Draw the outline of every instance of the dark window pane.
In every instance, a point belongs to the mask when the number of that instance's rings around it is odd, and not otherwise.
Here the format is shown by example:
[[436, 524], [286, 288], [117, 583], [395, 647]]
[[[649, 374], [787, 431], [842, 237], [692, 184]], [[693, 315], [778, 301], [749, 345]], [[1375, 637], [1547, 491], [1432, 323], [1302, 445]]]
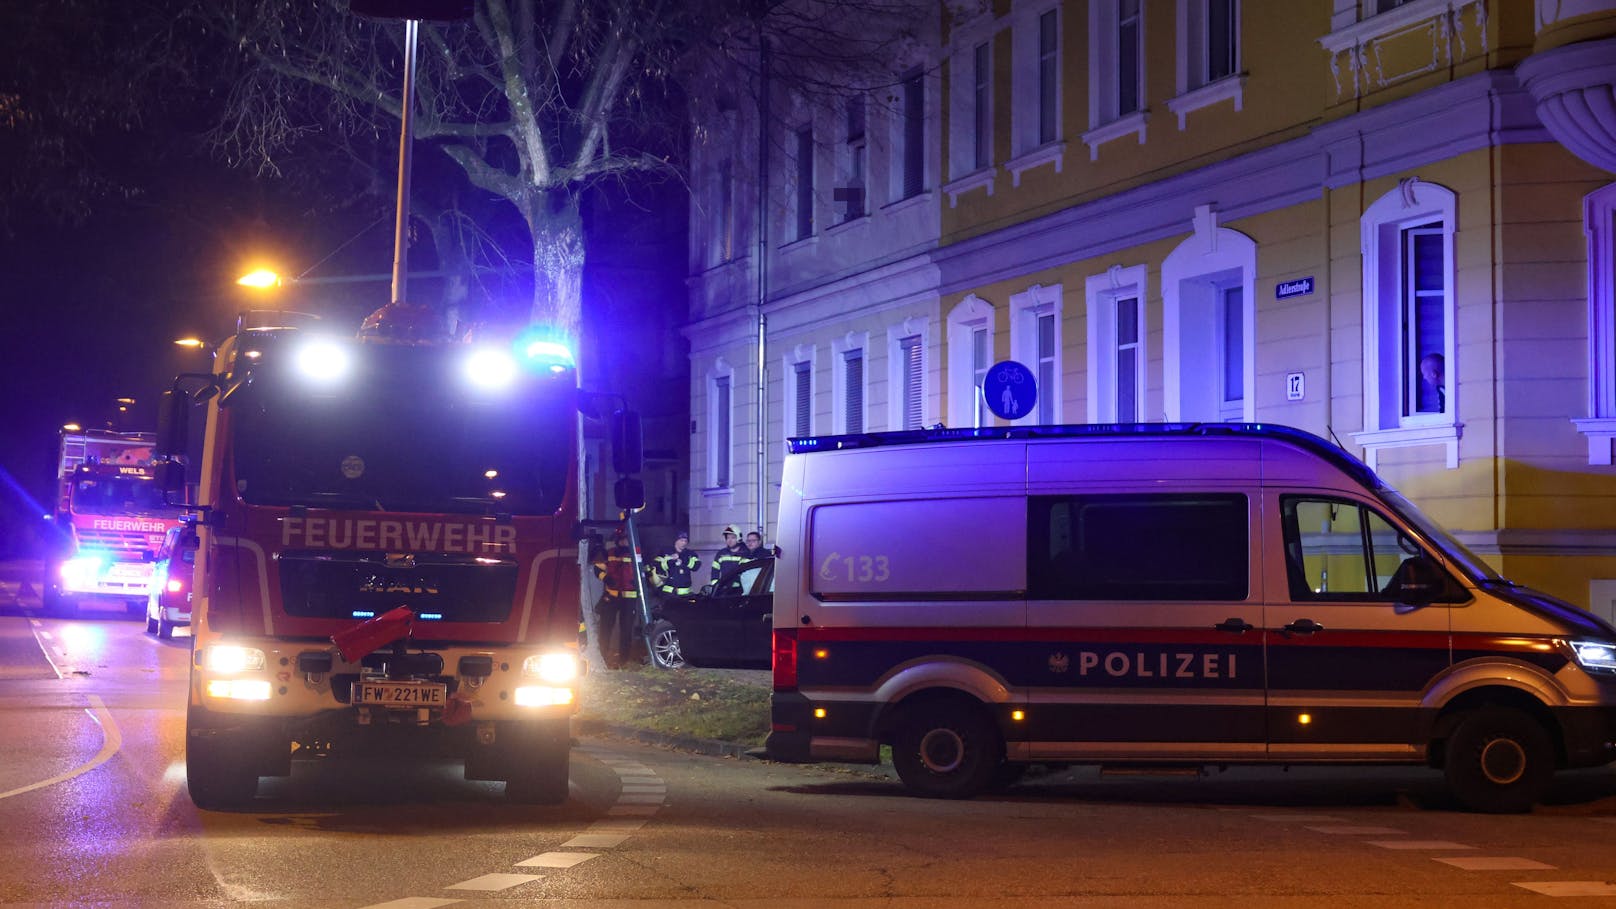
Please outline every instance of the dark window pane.
[[1214, 81], [1233, 74], [1235, 69], [1237, 38], [1236, 31], [1235, 0], [1207, 0], [1207, 81]]
[[908, 198], [918, 194], [924, 190], [924, 92], [923, 75], [916, 74], [904, 81], [903, 133], [903, 197]]
[[863, 365], [862, 350], [854, 350], [844, 353], [846, 433], [863, 433]]
[[803, 437], [810, 435], [811, 413], [812, 402], [811, 393], [811, 362], [804, 361], [794, 364], [795, 394], [795, 419], [794, 436]]
[[976, 47], [974, 58], [974, 167], [981, 168], [987, 166], [990, 160], [992, 136], [990, 112], [991, 64], [988, 44], [984, 43]]
[[730, 477], [731, 379], [727, 376], [717, 378], [715, 382], [716, 400], [714, 409], [715, 431], [715, 486], [721, 488], [730, 487]]
[[1132, 18], [1123, 20], [1118, 27], [1117, 86], [1117, 115], [1122, 116], [1138, 111], [1140, 107], [1139, 93], [1140, 71], [1140, 32], [1136, 7]]
[[1119, 345], [1133, 344], [1138, 342], [1138, 331], [1137, 298], [1123, 298], [1116, 301], [1117, 341]]
[[900, 340], [903, 373], [902, 402], [902, 429], [921, 429], [923, 417], [923, 367], [921, 341], [920, 336], [909, 336]]
[[1117, 385], [1116, 418], [1118, 422], [1130, 423], [1137, 421], [1137, 382], [1136, 365], [1137, 351], [1134, 347], [1118, 350], [1116, 385]]
[[1238, 494], [1037, 496], [1029, 499], [1028, 568], [1029, 598], [1040, 599], [1141, 601], [1240, 601], [1247, 598], [1249, 584], [1248, 509], [1246, 497]]
[[1058, 130], [1057, 124], [1058, 62], [1058, 28], [1057, 11], [1050, 10], [1039, 17], [1039, 123], [1038, 140], [1040, 144], [1056, 141]]
[[1239, 401], [1244, 399], [1243, 381], [1244, 377], [1243, 360], [1243, 291], [1241, 287], [1225, 288], [1220, 294], [1223, 311], [1223, 401], [1228, 402]]

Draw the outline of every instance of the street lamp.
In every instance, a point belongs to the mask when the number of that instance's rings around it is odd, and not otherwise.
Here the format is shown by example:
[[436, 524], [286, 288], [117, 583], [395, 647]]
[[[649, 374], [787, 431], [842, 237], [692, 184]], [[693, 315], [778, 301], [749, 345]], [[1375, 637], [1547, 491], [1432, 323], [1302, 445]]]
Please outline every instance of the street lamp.
[[282, 285], [282, 277], [272, 270], [266, 269], [257, 269], [236, 279], [238, 285], [260, 289], [265, 289]]
[[173, 343], [178, 346], [193, 349], [201, 349], [207, 346], [205, 342], [198, 338], [192, 337], [187, 337], [176, 339]]

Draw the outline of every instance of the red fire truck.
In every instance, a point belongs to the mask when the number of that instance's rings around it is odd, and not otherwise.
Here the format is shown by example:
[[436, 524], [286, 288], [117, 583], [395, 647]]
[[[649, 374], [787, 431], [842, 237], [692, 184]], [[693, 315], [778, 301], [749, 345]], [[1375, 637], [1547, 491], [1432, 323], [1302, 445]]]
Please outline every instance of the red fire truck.
[[75, 614], [80, 602], [94, 599], [122, 601], [132, 613], [144, 608], [153, 572], [153, 559], [168, 529], [178, 525], [179, 510], [165, 504], [152, 458], [155, 435], [63, 428], [57, 448], [57, 488], [53, 518], [56, 533], [46, 553], [42, 603], [48, 613], [65, 617]]
[[[565, 345], [530, 333], [497, 343], [435, 343], [408, 309], [393, 303], [369, 318], [357, 339], [342, 338], [282, 313], [277, 324], [253, 326], [249, 315], [217, 350], [217, 375], [180, 377], [162, 405], [159, 451], [182, 452], [189, 404], [206, 406], [192, 609], [193, 652], [186, 737], [187, 782], [192, 800], [203, 809], [239, 805], [255, 796], [259, 776], [288, 776], [291, 760], [358, 755], [383, 762], [407, 753], [464, 758], [467, 779], [505, 781], [508, 799], [553, 804], [567, 795], [570, 730], [583, 663], [578, 650], [580, 595], [578, 460], [581, 400], [573, 357]], [[630, 476], [618, 483], [620, 505], [637, 508], [644, 484]], [[163, 484], [177, 490], [185, 474], [171, 463]]]

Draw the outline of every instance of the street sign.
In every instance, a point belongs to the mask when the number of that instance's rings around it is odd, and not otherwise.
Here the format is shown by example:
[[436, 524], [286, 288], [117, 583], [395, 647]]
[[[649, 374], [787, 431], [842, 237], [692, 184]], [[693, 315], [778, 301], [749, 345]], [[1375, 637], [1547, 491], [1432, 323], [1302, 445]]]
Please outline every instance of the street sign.
[[350, 0], [350, 10], [353, 14], [372, 18], [435, 21], [454, 21], [472, 18], [473, 0]]
[[1276, 299], [1281, 300], [1293, 297], [1313, 294], [1315, 287], [1314, 276], [1307, 276], [1298, 279], [1277, 283], [1275, 293]]
[[1036, 380], [1034, 374], [1023, 365], [1015, 361], [1001, 361], [988, 369], [983, 382], [983, 391], [988, 408], [998, 417], [1009, 420], [1019, 419], [1032, 413], [1037, 400]]

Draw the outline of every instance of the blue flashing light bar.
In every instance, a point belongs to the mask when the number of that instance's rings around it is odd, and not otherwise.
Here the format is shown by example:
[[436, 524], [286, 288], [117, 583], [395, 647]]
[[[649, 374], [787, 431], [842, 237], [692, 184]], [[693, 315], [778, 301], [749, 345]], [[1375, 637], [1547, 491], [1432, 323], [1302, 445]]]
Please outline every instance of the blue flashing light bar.
[[352, 618], [371, 618], [375, 617], [375, 611], [356, 610], [351, 613]]
[[1031, 440], [1073, 438], [1181, 438], [1186, 436], [1268, 438], [1288, 442], [1320, 456], [1371, 488], [1379, 488], [1383, 483], [1365, 463], [1335, 444], [1311, 433], [1288, 425], [1269, 423], [1127, 423], [1123, 424], [1080, 424], [950, 428], [940, 425], [926, 429], [794, 438], [788, 439], [788, 451], [794, 454], [861, 448], [1000, 439]]
[[442, 620], [443, 616], [441, 613], [422, 613], [418, 615], [418, 619], [433, 621]]
[[559, 373], [576, 368], [576, 362], [571, 346], [562, 338], [557, 337], [553, 330], [542, 328], [536, 328], [525, 331], [517, 337], [514, 347], [516, 354], [532, 367], [547, 367], [553, 373]]

